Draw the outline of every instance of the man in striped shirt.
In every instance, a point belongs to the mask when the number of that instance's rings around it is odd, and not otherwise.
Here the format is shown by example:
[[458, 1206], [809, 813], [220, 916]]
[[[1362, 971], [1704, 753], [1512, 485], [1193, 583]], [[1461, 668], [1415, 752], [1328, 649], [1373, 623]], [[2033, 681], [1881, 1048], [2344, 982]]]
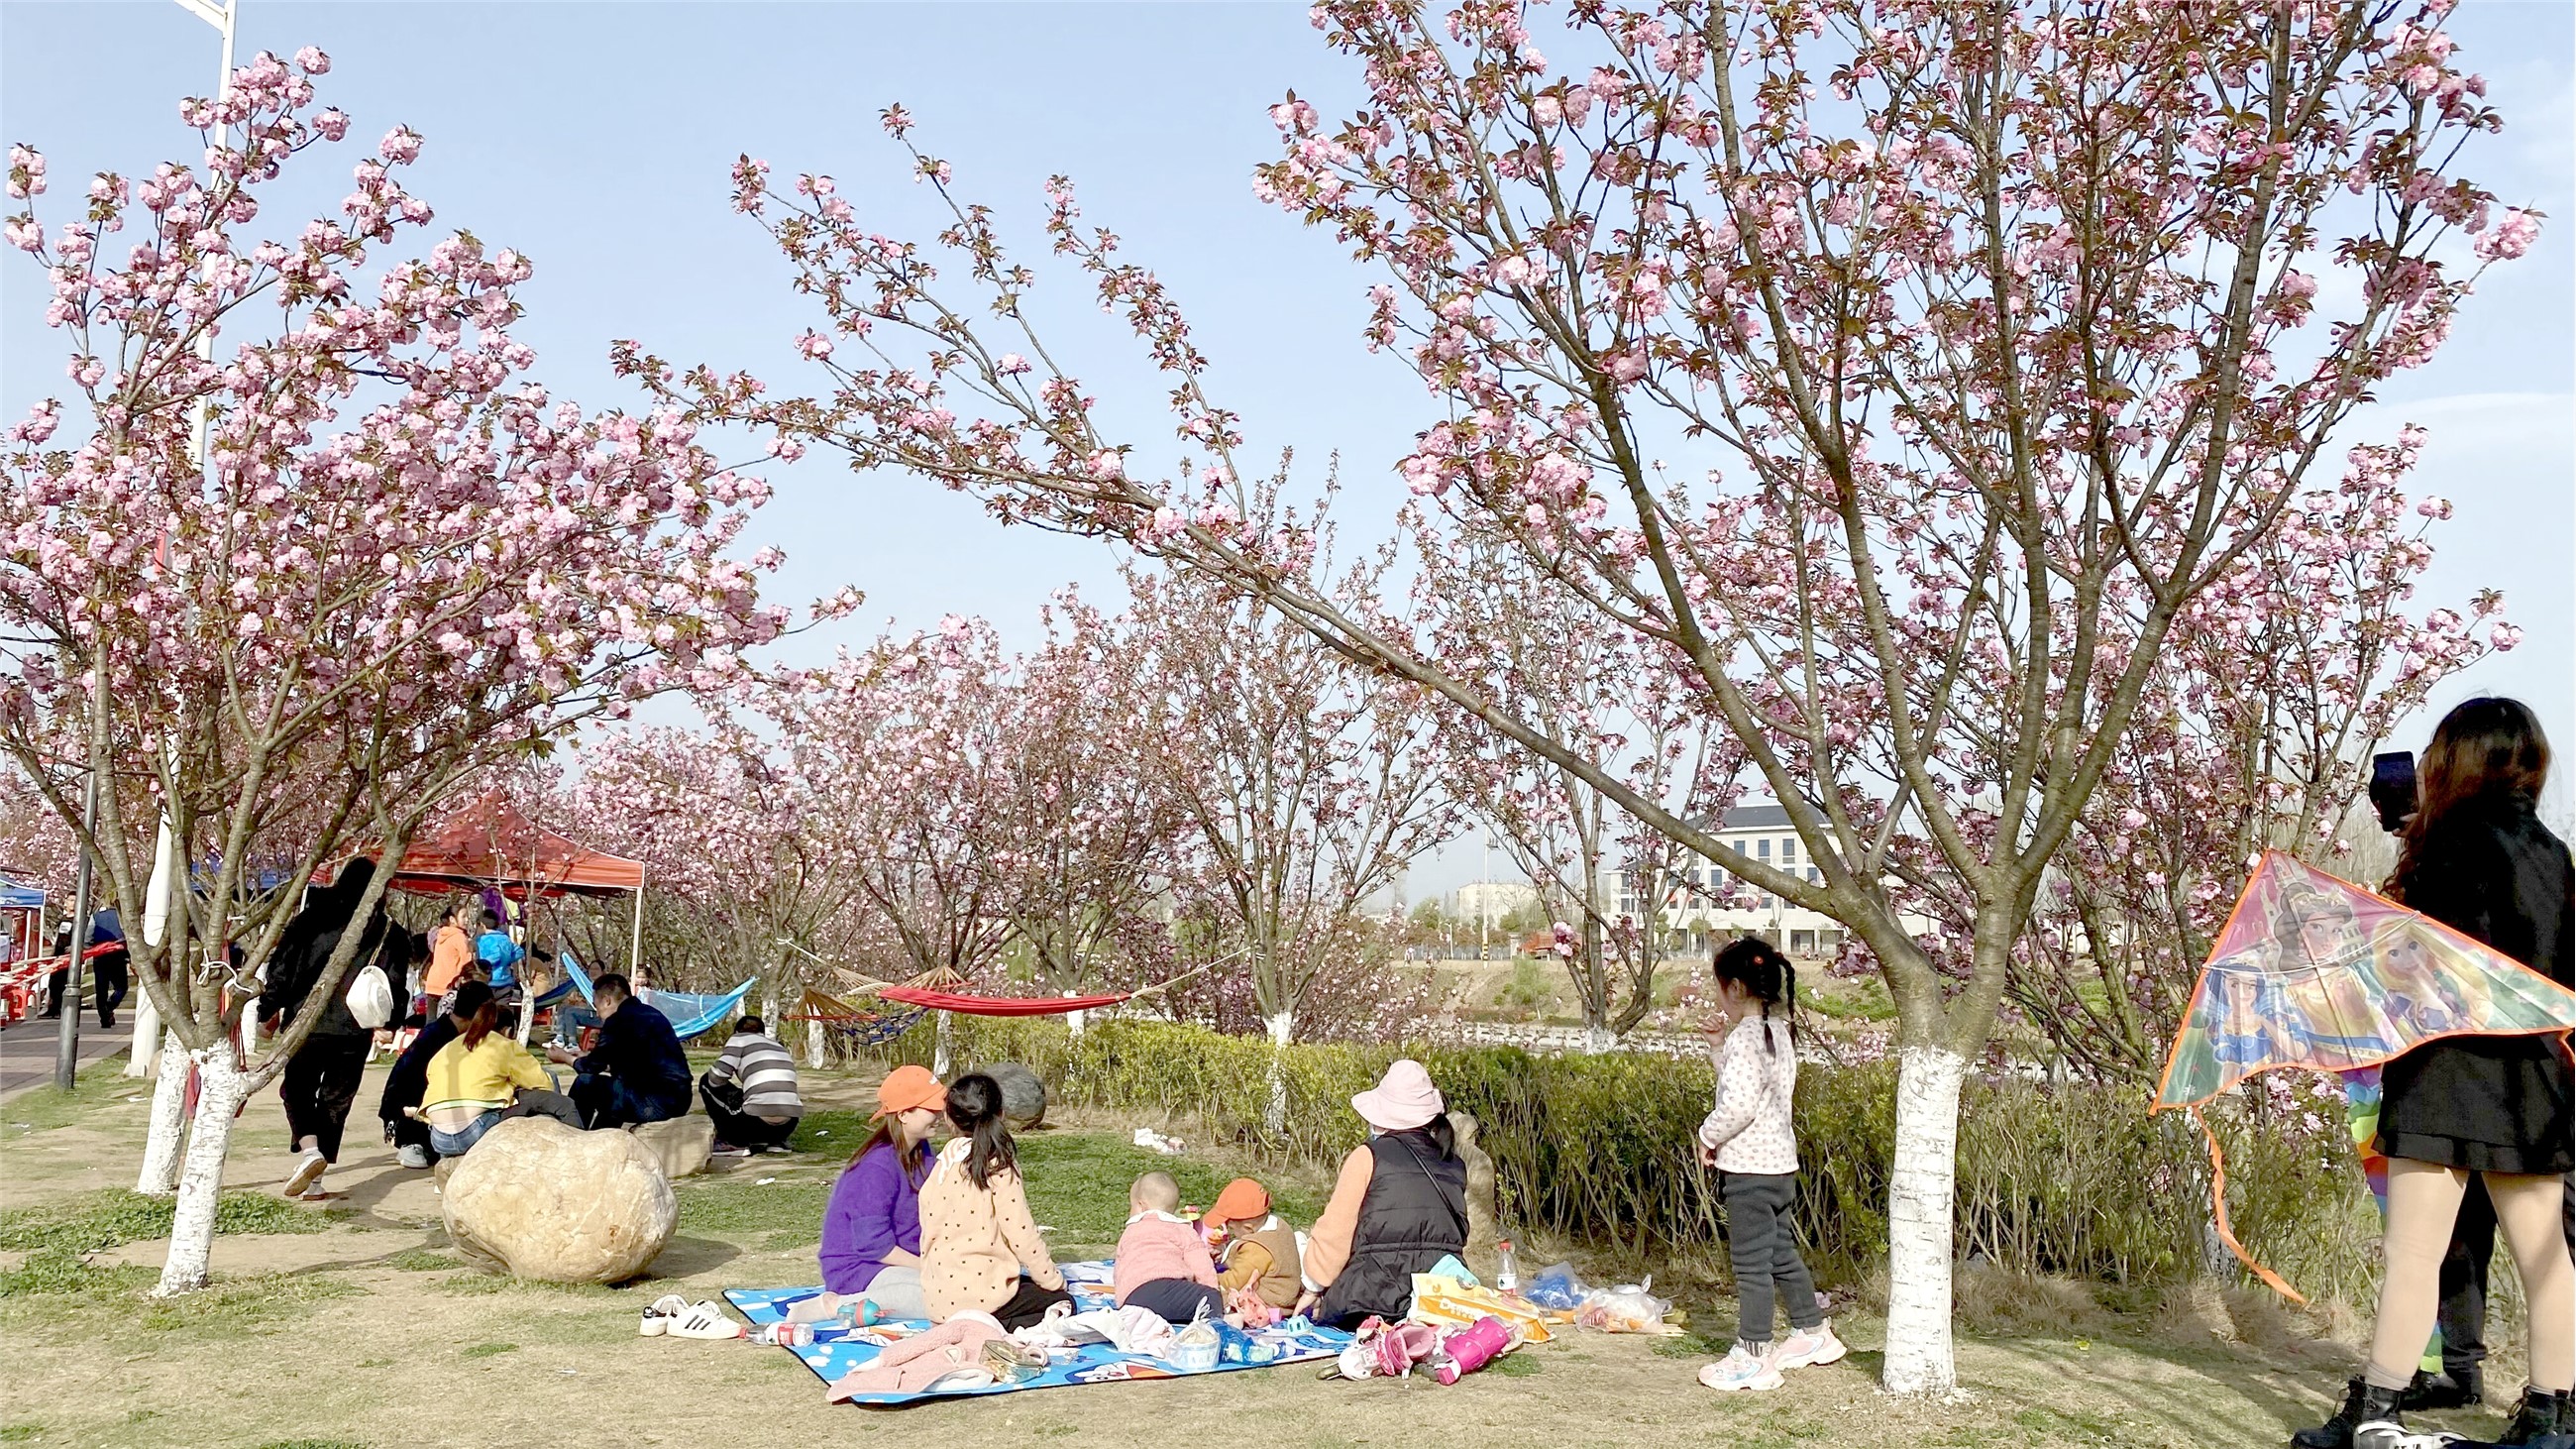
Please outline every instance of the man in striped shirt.
[[700, 1080], [700, 1095], [717, 1132], [716, 1156], [731, 1157], [764, 1151], [783, 1152], [804, 1110], [792, 1056], [776, 1039], [767, 1034], [762, 1018], [747, 1014], [738, 1020], [721, 1056]]

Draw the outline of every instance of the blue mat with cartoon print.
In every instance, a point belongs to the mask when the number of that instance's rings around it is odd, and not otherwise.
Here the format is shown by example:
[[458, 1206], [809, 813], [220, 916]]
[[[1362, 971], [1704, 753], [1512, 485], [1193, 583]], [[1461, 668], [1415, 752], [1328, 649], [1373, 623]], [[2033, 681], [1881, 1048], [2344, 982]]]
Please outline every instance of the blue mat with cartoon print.
[[[1047, 1369], [1029, 1380], [934, 1392], [860, 1394], [850, 1402], [870, 1406], [903, 1405], [927, 1400], [990, 1395], [1049, 1388], [1189, 1376], [1333, 1358], [1352, 1341], [1352, 1335], [1328, 1328], [1283, 1326], [1254, 1332], [1255, 1340], [1278, 1348], [1279, 1357], [1266, 1364], [1222, 1362], [1210, 1369], [1184, 1370], [1163, 1359], [1096, 1344], [1056, 1352]], [[883, 1347], [929, 1328], [926, 1322], [881, 1323], [872, 1327], [847, 1328], [835, 1323], [816, 1324], [815, 1342], [805, 1347], [786, 1349], [827, 1384], [871, 1362]], [[768, 1290], [728, 1290], [724, 1296], [757, 1330], [783, 1320], [790, 1305], [821, 1292], [819, 1286]], [[1079, 1311], [1112, 1307], [1108, 1261], [1059, 1263]]]

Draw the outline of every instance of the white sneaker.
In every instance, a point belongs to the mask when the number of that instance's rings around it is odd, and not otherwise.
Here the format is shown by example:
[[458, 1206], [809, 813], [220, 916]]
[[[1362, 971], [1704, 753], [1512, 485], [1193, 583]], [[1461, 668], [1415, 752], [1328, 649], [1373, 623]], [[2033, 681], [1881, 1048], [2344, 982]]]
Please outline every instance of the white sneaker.
[[1795, 1331], [1781, 1343], [1772, 1357], [1772, 1367], [1783, 1371], [1811, 1366], [1831, 1364], [1843, 1358], [1848, 1350], [1833, 1332], [1829, 1322], [1812, 1331]]
[[302, 1197], [322, 1174], [327, 1165], [326, 1160], [318, 1150], [308, 1150], [285, 1181], [281, 1192], [290, 1198]]
[[1723, 1360], [1703, 1367], [1696, 1376], [1703, 1386], [1723, 1392], [1743, 1390], [1766, 1391], [1782, 1388], [1785, 1381], [1777, 1368], [1773, 1366], [1768, 1355], [1757, 1357], [1739, 1343]]
[[434, 1166], [427, 1149], [417, 1144], [405, 1144], [398, 1149], [397, 1158], [399, 1165], [408, 1169], [427, 1169]]

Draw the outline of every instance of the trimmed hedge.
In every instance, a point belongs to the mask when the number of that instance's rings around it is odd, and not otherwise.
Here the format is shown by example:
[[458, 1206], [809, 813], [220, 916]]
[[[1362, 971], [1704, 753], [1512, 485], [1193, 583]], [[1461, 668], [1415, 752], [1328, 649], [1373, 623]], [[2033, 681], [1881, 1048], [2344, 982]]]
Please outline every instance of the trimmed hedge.
[[[2206, 1261], [2208, 1153], [2197, 1131], [2182, 1117], [2148, 1118], [2136, 1093], [2096, 1086], [1972, 1080], [1963, 1092], [1958, 1161], [1958, 1252], [2011, 1270], [2122, 1284], [2154, 1284], [2188, 1276]], [[1455, 1108], [1474, 1113], [1496, 1170], [1503, 1219], [1644, 1256], [1722, 1239], [1714, 1175], [1697, 1168], [1688, 1146], [1714, 1092], [1708, 1063], [1631, 1054], [1534, 1056], [1514, 1048], [1412, 1047]], [[1241, 1147], [1330, 1169], [1365, 1136], [1347, 1099], [1372, 1084], [1398, 1047], [1295, 1043], [1277, 1054], [1289, 1105], [1284, 1133], [1264, 1129], [1273, 1051], [1266, 1042], [1185, 1025], [1121, 1020], [1099, 1023], [1075, 1040], [1061, 1021], [955, 1018], [951, 1050], [959, 1064], [1020, 1061], [1040, 1072], [1057, 1100], [1094, 1109], [1182, 1114]], [[2308, 1293], [2368, 1301], [2378, 1223], [2348, 1146], [2337, 1133], [2300, 1137], [2221, 1120], [2234, 1228], [2249, 1249]], [[1799, 1074], [1800, 1236], [1814, 1268], [1847, 1281], [1884, 1264], [1894, 1129], [1894, 1062], [1844, 1068], [1808, 1064]], [[886, 1047], [885, 1058], [928, 1063], [934, 1040], [928, 1023]]]

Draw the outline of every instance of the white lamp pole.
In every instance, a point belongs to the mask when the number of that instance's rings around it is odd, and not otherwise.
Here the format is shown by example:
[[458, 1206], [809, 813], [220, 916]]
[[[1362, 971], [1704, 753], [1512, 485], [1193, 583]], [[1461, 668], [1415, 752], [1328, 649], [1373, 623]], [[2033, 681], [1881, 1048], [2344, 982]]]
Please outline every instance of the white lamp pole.
[[[147, 894], [146, 926], [149, 940], [156, 945], [164, 931], [179, 872], [186, 868], [171, 834], [171, 818], [165, 806], [160, 823], [160, 840], [156, 844], [155, 872]], [[214, 97], [219, 105], [230, 96], [239, 0], [175, 0], [183, 8], [216, 29], [221, 37], [218, 83]], [[203, 475], [211, 417], [210, 401], [201, 396], [195, 409], [190, 457]], [[257, 1049], [257, 1007], [245, 1006], [240, 1019], [241, 1047], [245, 1060]], [[215, 354], [212, 324], [202, 330], [197, 344], [200, 357], [211, 362]], [[148, 1006], [138, 1011], [135, 1058], [144, 1056], [143, 1018], [152, 1014]], [[185, 968], [183, 963], [174, 963], [173, 974]], [[228, 143], [229, 125], [224, 126], [224, 139]]]

